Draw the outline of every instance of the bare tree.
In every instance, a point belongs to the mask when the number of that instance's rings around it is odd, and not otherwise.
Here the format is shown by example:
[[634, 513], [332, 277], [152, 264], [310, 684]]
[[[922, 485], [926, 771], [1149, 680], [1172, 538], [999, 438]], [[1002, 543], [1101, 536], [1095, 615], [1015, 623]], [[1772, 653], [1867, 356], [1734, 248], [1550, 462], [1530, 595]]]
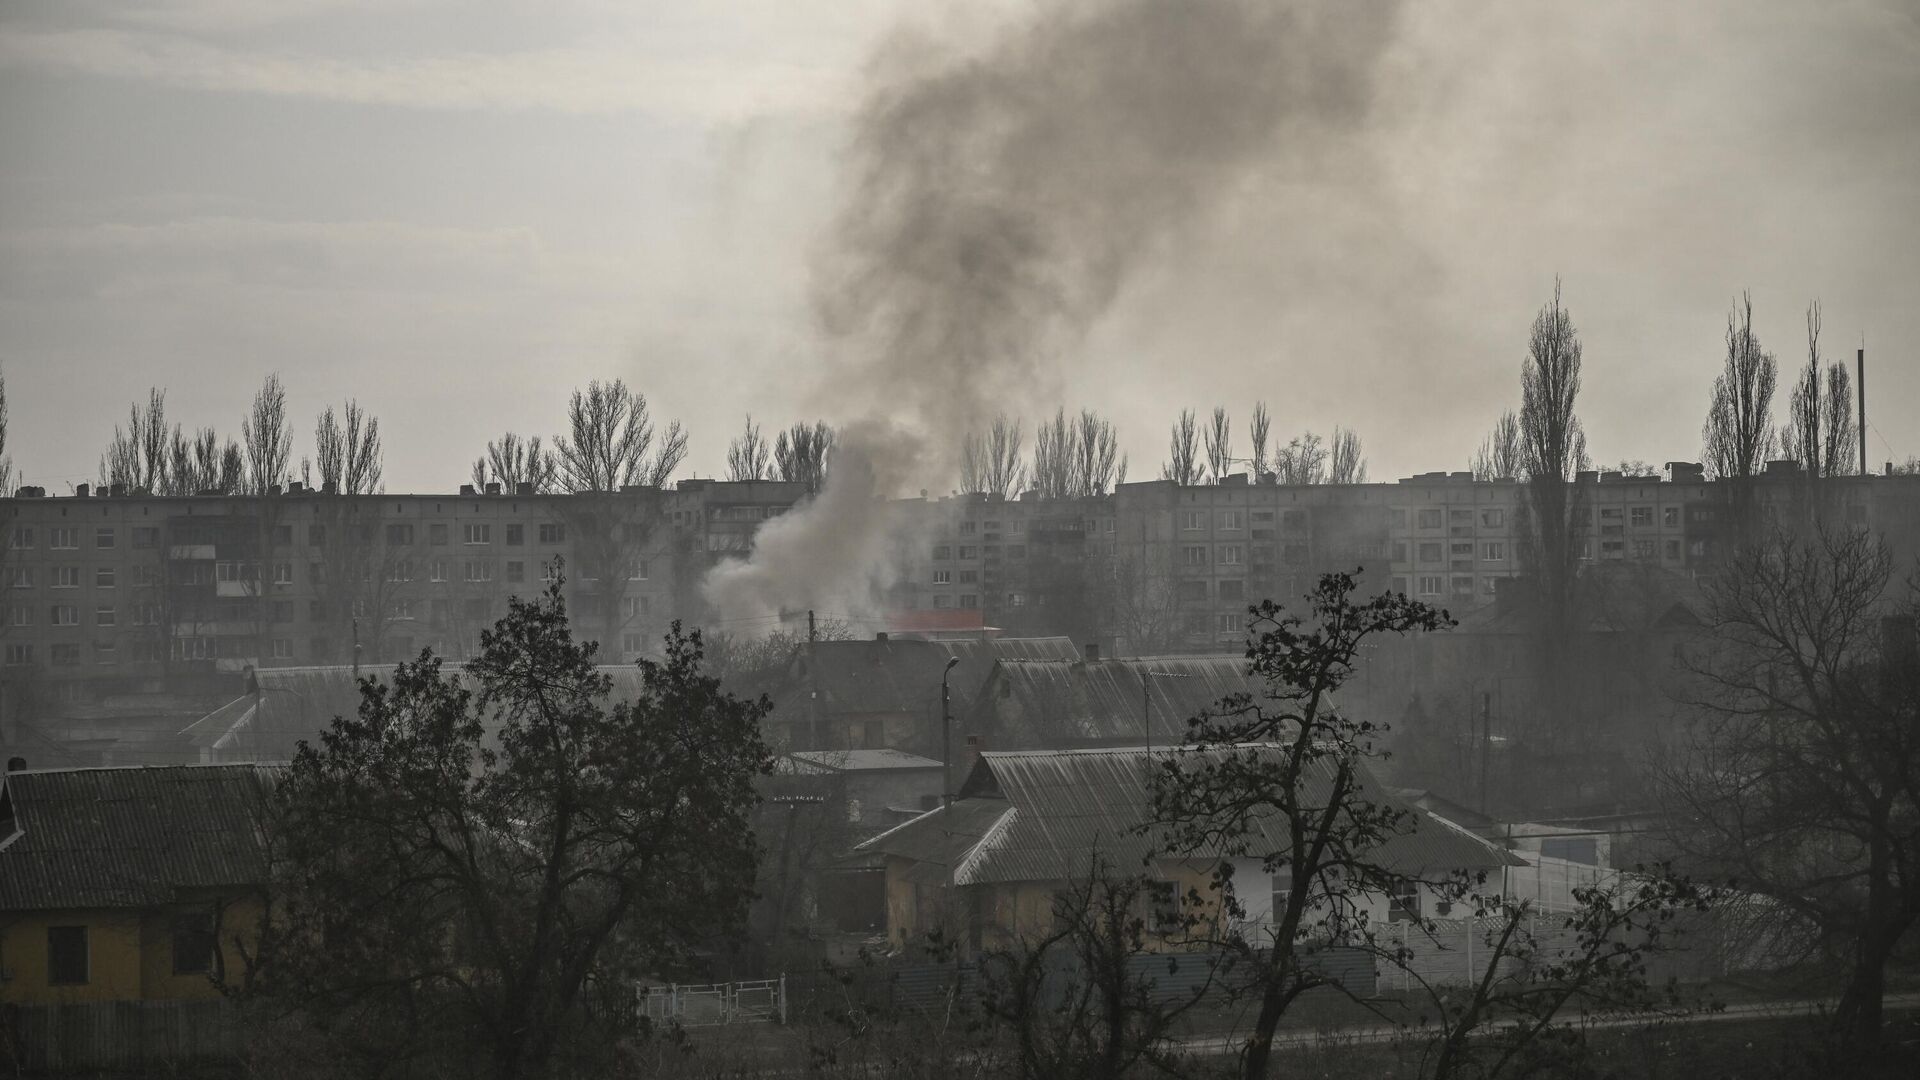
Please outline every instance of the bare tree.
[[1204, 441], [1210, 482], [1217, 484], [1224, 479], [1233, 462], [1230, 418], [1225, 408], [1216, 406], [1212, 412], [1210, 422], [1204, 434]]
[[1026, 483], [1027, 467], [1023, 459], [1023, 435], [1021, 423], [1002, 414], [996, 416], [985, 433], [970, 432], [963, 445], [962, 464], [962, 487], [969, 494], [993, 494], [1007, 499], [1017, 495]]
[[289, 481], [293, 434], [288, 422], [285, 391], [278, 374], [268, 376], [259, 392], [255, 395], [249, 416], [243, 420], [242, 437], [248, 470], [246, 490], [254, 494], [265, 494], [273, 488], [285, 485]]
[[1201, 473], [1199, 439], [1194, 415], [1191, 409], [1183, 409], [1171, 432], [1168, 461], [1163, 465], [1162, 477], [1183, 486], [1189, 486], [1201, 482]]
[[1268, 471], [1269, 463], [1268, 459], [1271, 419], [1266, 404], [1262, 401], [1255, 404], [1249, 424], [1249, 432], [1252, 448], [1252, 459], [1253, 479], [1257, 484]]
[[99, 482], [103, 485], [124, 484], [132, 491], [157, 494], [168, 494], [172, 443], [177, 431], [167, 428], [165, 414], [165, 390], [152, 387], [145, 409], [136, 403], [129, 407], [129, 424], [124, 430], [117, 425], [100, 469]]
[[1286, 485], [1313, 485], [1326, 483], [1329, 454], [1320, 436], [1312, 431], [1294, 438], [1275, 453], [1275, 469], [1279, 483]]
[[748, 413], [742, 434], [730, 443], [728, 451], [728, 479], [734, 481], [754, 481], [766, 478], [770, 470], [770, 448], [763, 438], [759, 427]]
[[[187, 495], [216, 491], [223, 494], [234, 494], [238, 486], [228, 486], [223, 471], [223, 450], [214, 427], [200, 428], [190, 439], [176, 427], [173, 433], [170, 454], [171, 461], [168, 494]], [[229, 446], [237, 450], [237, 444], [229, 440]]]
[[1856, 470], [1858, 428], [1853, 415], [1853, 396], [1849, 369], [1842, 360], [1829, 363], [1826, 371], [1823, 467], [1825, 475], [1850, 475]]
[[803, 484], [808, 494], [815, 494], [824, 486], [829, 471], [831, 454], [836, 438], [833, 428], [822, 420], [812, 424], [798, 423], [777, 436], [774, 447], [774, 461], [777, 474], [782, 481]]
[[485, 455], [475, 461], [472, 473], [474, 486], [482, 491], [488, 482], [499, 482], [505, 492], [516, 492], [520, 484], [531, 484], [533, 493], [542, 494], [552, 491], [555, 483], [557, 467], [552, 451], [544, 446], [541, 436], [524, 438], [509, 430], [498, 439], [488, 441]]
[[[1777, 375], [1776, 358], [1762, 349], [1752, 328], [1750, 295], [1744, 294], [1728, 318], [1724, 367], [1714, 385], [1709, 414], [1703, 429], [1703, 460], [1716, 478], [1755, 476], [1773, 448], [1771, 410]], [[1817, 337], [1817, 322], [1810, 321], [1811, 336]]]
[[1330, 450], [1328, 484], [1361, 484], [1367, 481], [1367, 471], [1360, 437], [1353, 430], [1336, 427], [1334, 433]]
[[1677, 695], [1695, 714], [1685, 755], [1662, 756], [1661, 783], [1673, 805], [1674, 838], [1700, 873], [1729, 876], [1817, 928], [1851, 973], [1834, 1020], [1835, 1030], [1867, 1049], [1880, 1039], [1886, 962], [1896, 945], [1920, 917], [1920, 686], [1914, 626], [1920, 611], [1920, 580], [1895, 587], [1892, 555], [1868, 530], [1816, 530], [1803, 540], [1778, 532], [1764, 543], [1737, 550], [1705, 590], [1707, 639], [1682, 654], [1687, 677]]
[[4, 374], [0, 372], [0, 498], [10, 494], [13, 489], [14, 472], [12, 460], [6, 453], [8, 418]]
[[1031, 474], [1034, 489], [1045, 499], [1064, 499], [1073, 497], [1077, 428], [1068, 421], [1063, 407], [1051, 421], [1043, 421], [1037, 428]]
[[1113, 423], [1092, 410], [1082, 409], [1074, 433], [1073, 457], [1075, 462], [1073, 470], [1074, 497], [1092, 497], [1106, 494], [1114, 483], [1118, 459], [1118, 438]]
[[1487, 438], [1483, 440], [1471, 464], [1474, 480], [1511, 479], [1526, 479], [1519, 418], [1514, 411], [1508, 410], [1502, 414]]
[[338, 417], [330, 406], [319, 416], [316, 427], [316, 460], [322, 485], [342, 494], [370, 494], [378, 490], [382, 469], [382, 452], [377, 419], [364, 413], [356, 400], [349, 400], [344, 407], [344, 421]]
[[219, 461], [218, 482], [215, 486], [223, 493], [230, 494], [241, 492], [244, 488], [246, 481], [247, 459], [239, 442], [229, 438], [220, 452]]
[[554, 438], [559, 486], [567, 492], [616, 492], [629, 485], [661, 486], [686, 455], [686, 435], [677, 421], [670, 422], [654, 451], [656, 433], [646, 397], [617, 379], [607, 384], [594, 379], [585, 391], [575, 390], [569, 404], [570, 435]]

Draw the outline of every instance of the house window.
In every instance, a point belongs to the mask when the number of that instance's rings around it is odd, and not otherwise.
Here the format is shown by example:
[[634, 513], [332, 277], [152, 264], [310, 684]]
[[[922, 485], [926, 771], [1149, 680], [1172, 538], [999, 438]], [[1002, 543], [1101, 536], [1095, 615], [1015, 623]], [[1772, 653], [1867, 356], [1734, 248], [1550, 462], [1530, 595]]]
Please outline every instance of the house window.
[[1271, 875], [1271, 919], [1276, 925], [1282, 920], [1293, 893], [1293, 875], [1291, 866], [1282, 866]]
[[463, 543], [469, 545], [485, 545], [491, 543], [491, 524], [468, 524], [463, 527]]
[[412, 524], [388, 524], [385, 529], [385, 542], [388, 547], [409, 546], [414, 543], [414, 530]]
[[1393, 562], [1399, 563], [1403, 563], [1407, 561], [1408, 549], [1406, 542], [1402, 541], [1394, 541], [1391, 547], [1391, 558]]
[[11, 587], [18, 589], [33, 588], [33, 577], [31, 568], [21, 567], [11, 569], [10, 578]]
[[1491, 541], [1483, 543], [1482, 556], [1484, 561], [1493, 562], [1498, 562], [1506, 560], [1506, 543], [1501, 541]]
[[491, 582], [494, 578], [494, 567], [490, 561], [482, 560], [468, 560], [465, 566], [465, 581], [474, 583]]
[[77, 626], [79, 622], [78, 617], [78, 608], [73, 605], [51, 605], [49, 622], [51, 626], [62, 627]]
[[55, 567], [50, 585], [54, 588], [80, 588], [80, 567], [68, 567]]
[[7, 645], [6, 663], [10, 665], [18, 665], [29, 664], [33, 662], [33, 648], [31, 644], [23, 643], [11, 643]]
[[10, 546], [15, 549], [32, 548], [35, 542], [35, 530], [30, 526], [17, 526], [12, 530]]
[[49, 547], [53, 549], [77, 549], [79, 545], [79, 529], [70, 527], [54, 527], [49, 529]]
[[315, 585], [325, 585], [327, 580], [325, 563], [309, 562], [309, 582]]
[[448, 578], [448, 570], [447, 559], [436, 559], [431, 562], [430, 579], [434, 582], [446, 582]]
[[413, 603], [412, 598], [396, 598], [393, 603], [393, 618], [397, 620], [409, 620], [414, 618]]
[[1208, 561], [1208, 550], [1205, 546], [1195, 545], [1190, 545], [1183, 548], [1183, 562], [1189, 566], [1205, 566]]
[[[276, 546], [290, 546], [292, 542], [292, 525], [280, 525], [272, 527], [271, 536], [271, 543]], [[141, 546], [138, 542], [139, 529], [135, 529], [135, 546]]]
[[1680, 508], [1676, 506], [1662, 507], [1662, 523], [1664, 527], [1672, 528], [1680, 526]]
[[933, 571], [933, 583], [937, 585], [949, 584], [951, 581], [951, 571], [944, 569], [938, 569]]
[[1223, 613], [1216, 616], [1216, 631], [1225, 634], [1238, 634], [1242, 629], [1241, 616], [1230, 613]]
[[543, 523], [539, 526], [538, 539], [541, 544], [556, 544], [565, 542], [565, 529], [564, 524], [554, 523]]
[[95, 545], [96, 549], [113, 549], [116, 545], [116, 530], [111, 527], [97, 527], [96, 532], [96, 538]]
[[1222, 511], [1219, 516], [1219, 529], [1226, 531], [1236, 531], [1242, 528], [1242, 513], [1237, 510]]
[[433, 546], [445, 546], [448, 542], [448, 526], [444, 524], [429, 524], [429, 543]]
[[1472, 559], [1474, 552], [1474, 547], [1471, 541], [1455, 542], [1450, 545], [1450, 554], [1453, 559]]
[[628, 579], [638, 581], [648, 580], [650, 576], [650, 564], [648, 559], [630, 559], [628, 566]]
[[292, 659], [291, 639], [273, 639], [272, 644], [272, 658], [281, 660]]
[[11, 608], [9, 618], [10, 625], [17, 627], [31, 626], [31, 607], [26, 605], [16, 605]]
[[1187, 531], [1197, 531], [1205, 528], [1206, 517], [1203, 511], [1184, 511], [1182, 528]]
[[1451, 578], [1452, 592], [1459, 597], [1470, 597], [1473, 592], [1473, 578], [1469, 575], [1462, 576], [1456, 575]]
[[509, 524], [504, 527], [504, 539], [506, 544], [510, 546], [520, 546], [524, 544], [524, 526], [520, 524]]
[[1222, 545], [1218, 550], [1218, 563], [1222, 565], [1241, 565], [1244, 561], [1244, 549], [1239, 545]]
[[[206, 974], [211, 972], [215, 940], [213, 920], [210, 914], [176, 915], [172, 921], [173, 974], [178, 975]], [[284, 643], [275, 642], [278, 656], [277, 646]]]
[[116, 583], [116, 573], [114, 567], [98, 567], [95, 572], [95, 588], [114, 588]]
[[646, 646], [645, 635], [633, 633], [623, 634], [623, 651], [627, 656], [636, 657], [644, 653]]
[[1418, 594], [1424, 596], [1438, 596], [1443, 590], [1443, 579], [1436, 575], [1423, 575], [1418, 578]]
[[1391, 580], [1390, 587], [1391, 591], [1395, 593], [1405, 595], [1408, 585], [1408, 578], [1404, 576], [1394, 576]]
[[47, 929], [48, 948], [47, 977], [49, 986], [72, 985], [85, 985], [89, 980], [90, 961], [87, 926], [54, 926]]
[[109, 627], [116, 625], [117, 617], [117, 611], [113, 606], [96, 607], [96, 626]]
[[1630, 509], [1630, 525], [1636, 528], [1651, 527], [1653, 523], [1653, 508], [1649, 506], [1635, 506]]
[[1655, 553], [1655, 545], [1653, 539], [1634, 539], [1633, 544], [1633, 553], [1635, 558], [1652, 558]]
[[1007, 596], [1008, 605], [1016, 608], [1026, 606], [1026, 598], [1025, 594], [1017, 592], [1009, 592]]
[[1389, 892], [1389, 902], [1388, 921], [1393, 922], [1418, 921], [1420, 914], [1418, 882], [1397, 882]]
[[1149, 908], [1147, 915], [1153, 930], [1163, 934], [1175, 932], [1181, 928], [1180, 908], [1178, 886], [1174, 881], [1152, 880], [1147, 882], [1146, 898]]
[[386, 581], [397, 583], [402, 583], [411, 581], [413, 577], [413, 567], [410, 559], [402, 558], [394, 562], [389, 568]]

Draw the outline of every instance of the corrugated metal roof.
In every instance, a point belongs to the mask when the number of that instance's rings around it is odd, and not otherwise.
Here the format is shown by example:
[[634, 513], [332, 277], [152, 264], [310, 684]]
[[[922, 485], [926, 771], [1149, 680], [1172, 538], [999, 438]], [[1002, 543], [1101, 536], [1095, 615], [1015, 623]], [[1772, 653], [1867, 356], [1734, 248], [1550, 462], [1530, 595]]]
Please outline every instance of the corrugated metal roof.
[[941, 769], [943, 764], [936, 760], [894, 749], [837, 750], [795, 751], [788, 756], [823, 770], [837, 772], [900, 770], [907, 769]]
[[908, 880], [924, 884], [940, 884], [947, 881], [952, 867], [978, 847], [980, 843], [1013, 808], [1005, 799], [974, 798], [956, 801], [952, 805], [929, 811], [859, 844], [855, 850], [905, 858], [913, 862], [906, 875]]
[[[1188, 731], [1188, 719], [1215, 706], [1224, 697], [1241, 693], [1257, 695], [1265, 690], [1265, 682], [1250, 675], [1245, 657], [1213, 656], [1178, 657], [1077, 661], [1006, 659], [996, 667], [988, 695], [1004, 695], [1016, 701], [1025, 729], [1003, 731], [1004, 735], [1033, 746], [1060, 746], [1084, 741], [1143, 738], [1143, 723], [1150, 723], [1155, 741], [1176, 742]], [[1014, 710], [1002, 710], [1003, 719]]]
[[941, 679], [950, 657], [961, 660], [947, 679], [955, 715], [964, 714], [988, 678], [996, 661], [1008, 658], [1078, 660], [1078, 652], [1069, 639], [1061, 637], [929, 641], [914, 639], [823, 641], [804, 648], [799, 655], [806, 675], [776, 698], [776, 711], [789, 716], [809, 714], [816, 707], [825, 714], [917, 714], [933, 720], [939, 716]]
[[[1176, 751], [1118, 748], [1101, 750], [988, 752], [962, 786], [961, 799], [867, 843], [875, 849], [941, 867], [955, 867], [955, 884], [1066, 880], [1086, 873], [1096, 851], [1119, 869], [1138, 867], [1159, 844], [1136, 829], [1149, 818], [1146, 778], [1148, 766]], [[1411, 831], [1386, 841], [1371, 857], [1385, 869], [1411, 874], [1517, 865], [1511, 854], [1394, 797], [1368, 773], [1361, 780], [1367, 799], [1412, 812]], [[1285, 821], [1276, 813], [1255, 817], [1251, 850], [1259, 855], [1286, 850]], [[1255, 754], [1277, 758], [1283, 751], [1272, 746], [1180, 752], [1185, 755]], [[1305, 798], [1332, 782], [1332, 769], [1323, 763], [1309, 774]], [[1194, 857], [1213, 858], [1222, 853], [1218, 849], [1187, 852]], [[968, 835], [975, 838], [965, 852], [954, 849]]]
[[267, 867], [262, 823], [278, 767], [249, 764], [133, 767], [14, 772], [0, 778], [0, 791], [21, 834], [0, 850], [0, 911], [142, 906], [173, 901], [182, 890], [257, 885], [266, 881]]

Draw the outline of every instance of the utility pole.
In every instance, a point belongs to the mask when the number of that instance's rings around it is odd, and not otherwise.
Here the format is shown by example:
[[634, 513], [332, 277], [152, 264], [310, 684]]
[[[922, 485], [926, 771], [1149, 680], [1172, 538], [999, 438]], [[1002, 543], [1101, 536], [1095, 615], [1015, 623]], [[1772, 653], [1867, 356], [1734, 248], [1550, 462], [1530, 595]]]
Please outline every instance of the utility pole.
[[950, 807], [955, 797], [951, 777], [951, 719], [949, 674], [961, 659], [957, 656], [951, 656], [943, 670], [941, 686], [942, 725], [943, 807]]
[[814, 609], [808, 609], [808, 634], [807, 639], [810, 644], [816, 640], [816, 621]]
[[1487, 813], [1488, 799], [1490, 748], [1490, 691], [1483, 691], [1482, 731], [1480, 760], [1480, 790], [1479, 809], [1483, 815]]
[[1857, 350], [1858, 420], [1857, 429], [1859, 448], [1860, 472], [1862, 476], [1868, 475], [1867, 426], [1864, 366], [1864, 345]]

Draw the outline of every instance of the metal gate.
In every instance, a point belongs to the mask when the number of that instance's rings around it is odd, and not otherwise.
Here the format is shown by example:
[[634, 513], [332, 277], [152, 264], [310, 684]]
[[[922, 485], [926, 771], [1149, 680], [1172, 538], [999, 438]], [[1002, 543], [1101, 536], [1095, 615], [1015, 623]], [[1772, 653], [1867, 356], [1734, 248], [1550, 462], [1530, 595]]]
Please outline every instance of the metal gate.
[[637, 988], [637, 1007], [640, 1015], [656, 1023], [677, 1022], [685, 1027], [736, 1023], [785, 1021], [787, 1005], [786, 982], [783, 978], [710, 984], [654, 986]]

